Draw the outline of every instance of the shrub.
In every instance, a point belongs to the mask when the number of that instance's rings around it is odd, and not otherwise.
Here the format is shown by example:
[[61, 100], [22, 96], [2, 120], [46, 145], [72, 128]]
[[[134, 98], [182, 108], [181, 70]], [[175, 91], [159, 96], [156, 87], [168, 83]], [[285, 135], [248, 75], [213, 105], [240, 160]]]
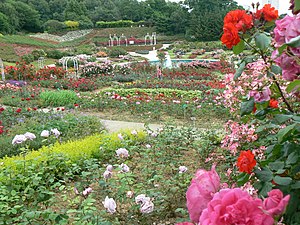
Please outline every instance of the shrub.
[[57, 20], [47, 20], [49, 21], [45, 22], [43, 26], [45, 31], [49, 32], [50, 33], [58, 32], [63, 30], [67, 28], [66, 24]]
[[23, 61], [27, 64], [28, 64], [34, 61], [34, 55], [30, 54], [27, 54], [22, 56], [22, 61]]
[[121, 20], [117, 21], [111, 21], [107, 22], [103, 21], [96, 22], [96, 27], [99, 28], [108, 28], [125, 27], [129, 27], [135, 25], [135, 23], [133, 21], [129, 20]]
[[43, 105], [48, 106], [58, 107], [61, 106], [69, 106], [75, 104], [77, 101], [78, 103], [78, 97], [75, 92], [67, 90], [63, 90], [61, 91], [47, 91], [43, 92], [40, 94], [40, 98], [42, 102]]
[[45, 51], [41, 49], [36, 49], [34, 50], [33, 50], [31, 54], [33, 55], [34, 59], [34, 60], [38, 60], [40, 56], [41, 57], [45, 57], [46, 55]]
[[73, 30], [74, 28], [74, 30], [79, 28], [79, 24], [80, 26], [79, 22], [75, 21], [69, 21], [71, 20], [67, 21], [64, 22], [67, 27], [68, 28]]
[[66, 52], [61, 51], [57, 50], [46, 50], [47, 57], [50, 58], [57, 59], [61, 59], [63, 57], [68, 55], [68, 53]]
[[126, 55], [127, 53], [127, 51], [122, 48], [118, 47], [114, 47], [110, 49], [108, 54], [110, 58], [111, 57], [114, 58], [119, 56], [120, 55]]

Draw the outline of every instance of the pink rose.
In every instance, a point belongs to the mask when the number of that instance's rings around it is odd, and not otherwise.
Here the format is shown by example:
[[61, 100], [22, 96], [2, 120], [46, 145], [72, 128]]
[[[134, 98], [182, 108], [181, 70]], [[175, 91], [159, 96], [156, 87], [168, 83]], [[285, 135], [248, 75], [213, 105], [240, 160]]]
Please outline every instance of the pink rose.
[[270, 100], [271, 92], [269, 88], [270, 87], [265, 87], [262, 91], [258, 92], [260, 91], [255, 91], [253, 90], [249, 92], [249, 96], [252, 97], [254, 97], [255, 102], [261, 102], [268, 101]]
[[244, 224], [251, 225], [274, 225], [274, 220], [271, 216], [266, 214], [262, 209], [262, 203], [261, 199], [255, 199], [251, 197], [248, 193], [238, 188], [233, 189], [223, 189], [219, 192], [214, 195], [213, 199], [209, 202], [208, 206], [202, 213], [200, 217], [200, 224], [203, 225], [211, 225], [209, 224], [220, 225]]
[[192, 179], [191, 184], [187, 191], [186, 195], [187, 201], [187, 206], [189, 213], [191, 221], [198, 222], [201, 214], [204, 209], [206, 209], [207, 205], [213, 197], [213, 194], [217, 192], [220, 186], [220, 178], [216, 172], [214, 165], [211, 170], [212, 171], [208, 171], [201, 169], [197, 171], [194, 178]]
[[279, 20], [276, 20], [275, 24], [276, 24], [274, 31], [275, 36], [274, 37], [276, 42], [275, 47], [279, 47], [286, 42], [285, 38], [286, 34], [286, 31], [289, 25], [293, 20], [293, 17], [288, 15], [286, 15], [283, 19]]
[[278, 189], [271, 190], [268, 194], [269, 197], [264, 200], [263, 203], [264, 209], [266, 210], [273, 216], [279, 215], [283, 213], [289, 201], [290, 197], [290, 195], [285, 195], [287, 196], [283, 197], [283, 193]]

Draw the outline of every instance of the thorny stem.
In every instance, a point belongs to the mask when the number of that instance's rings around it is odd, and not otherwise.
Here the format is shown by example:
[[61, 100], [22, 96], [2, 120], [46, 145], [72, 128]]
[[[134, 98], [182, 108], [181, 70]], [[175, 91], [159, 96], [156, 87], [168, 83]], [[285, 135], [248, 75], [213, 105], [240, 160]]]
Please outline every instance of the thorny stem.
[[[272, 78], [278, 89], [282, 98], [283, 98], [283, 100], [287, 107], [290, 112], [294, 113], [294, 111], [291, 106], [288, 102], [284, 95], [280, 86], [274, 74], [275, 73], [270, 73], [272, 74]], [[243, 39], [242, 39], [245, 43], [249, 45], [255, 52], [259, 53], [259, 54], [262, 58], [264, 62], [267, 66], [268, 62], [267, 64], [267, 58], [265, 54], [264, 54], [262, 50], [258, 50], [253, 46], [245, 40]]]

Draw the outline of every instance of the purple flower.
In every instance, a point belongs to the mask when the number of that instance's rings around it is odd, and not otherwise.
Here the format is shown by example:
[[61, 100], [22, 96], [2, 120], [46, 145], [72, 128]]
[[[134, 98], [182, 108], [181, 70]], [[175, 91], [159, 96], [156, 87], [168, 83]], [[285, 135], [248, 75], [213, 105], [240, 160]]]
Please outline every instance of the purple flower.
[[106, 170], [103, 174], [104, 179], [108, 179], [112, 177], [112, 173], [113, 172]]
[[129, 156], [128, 151], [124, 148], [118, 148], [120, 149], [116, 150], [117, 156], [123, 158], [127, 158]]
[[112, 214], [116, 212], [116, 203], [113, 198], [109, 198], [107, 195], [104, 202], [102, 202], [104, 206], [107, 210], [108, 212]]
[[92, 191], [92, 188], [89, 187], [85, 189], [82, 193], [84, 197], [89, 195]]
[[121, 170], [121, 172], [125, 172], [125, 173], [130, 171], [129, 167], [127, 165], [122, 163], [120, 166]]
[[271, 92], [269, 88], [270, 87], [266, 87], [262, 90], [264, 91], [254, 91], [254, 90], [249, 92], [249, 96], [252, 97], [254, 97], [255, 102], [261, 102], [268, 101], [270, 100]]

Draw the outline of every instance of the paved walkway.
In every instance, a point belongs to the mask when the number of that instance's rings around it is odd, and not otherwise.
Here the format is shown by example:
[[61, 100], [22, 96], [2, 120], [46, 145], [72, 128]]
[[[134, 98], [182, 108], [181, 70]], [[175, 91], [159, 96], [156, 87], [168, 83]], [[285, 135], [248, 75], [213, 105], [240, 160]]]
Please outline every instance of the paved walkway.
[[[145, 129], [145, 125], [144, 123], [132, 122], [123, 121], [109, 120], [101, 120], [101, 122], [108, 132], [112, 133], [113, 132], [117, 132], [121, 130], [143, 130]], [[149, 128], [152, 130], [156, 130], [164, 126], [160, 124], [148, 124]]]

